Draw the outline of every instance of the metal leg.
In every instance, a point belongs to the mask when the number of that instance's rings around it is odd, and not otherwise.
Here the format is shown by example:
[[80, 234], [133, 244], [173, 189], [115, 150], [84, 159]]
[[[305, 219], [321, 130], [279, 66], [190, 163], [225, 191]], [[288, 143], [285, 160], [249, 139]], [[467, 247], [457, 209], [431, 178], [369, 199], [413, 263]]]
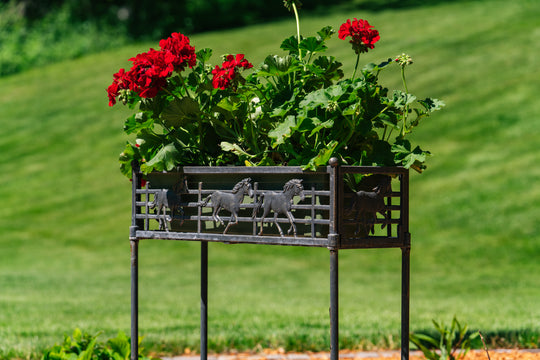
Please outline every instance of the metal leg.
[[138, 360], [138, 250], [139, 240], [130, 240], [131, 256], [131, 360]]
[[331, 340], [330, 360], [339, 360], [339, 323], [338, 319], [339, 311], [338, 313], [339, 299], [338, 292], [339, 288], [338, 283], [338, 249], [331, 249], [330, 252], [330, 310]]
[[410, 247], [404, 247], [402, 250], [402, 282], [401, 327], [401, 360], [409, 360], [409, 352], [410, 310], [409, 312], [410, 306]]
[[200, 336], [200, 348], [201, 360], [207, 360], [207, 356], [208, 340], [207, 341], [208, 334], [207, 330], [208, 320], [207, 306], [208, 302], [208, 242], [201, 242], [201, 313]]

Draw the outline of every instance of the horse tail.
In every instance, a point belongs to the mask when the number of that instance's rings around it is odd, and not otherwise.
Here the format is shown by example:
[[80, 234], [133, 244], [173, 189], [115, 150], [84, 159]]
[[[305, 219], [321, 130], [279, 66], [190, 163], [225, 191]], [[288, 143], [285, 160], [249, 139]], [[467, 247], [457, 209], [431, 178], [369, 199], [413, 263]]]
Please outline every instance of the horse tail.
[[264, 193], [259, 196], [258, 202], [255, 203], [255, 206], [252, 215], [252, 219], [254, 219], [259, 211], [262, 205], [264, 196]]
[[207, 206], [207, 205], [210, 200], [212, 196], [212, 194], [211, 194], [204, 199], [204, 200], [199, 203], [199, 206], [203, 207]]

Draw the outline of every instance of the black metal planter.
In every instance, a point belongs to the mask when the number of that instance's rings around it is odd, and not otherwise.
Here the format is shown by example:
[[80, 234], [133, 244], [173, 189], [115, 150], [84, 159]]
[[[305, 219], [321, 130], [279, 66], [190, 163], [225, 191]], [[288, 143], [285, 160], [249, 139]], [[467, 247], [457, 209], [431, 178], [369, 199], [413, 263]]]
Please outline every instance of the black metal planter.
[[[208, 242], [318, 247], [330, 249], [330, 304], [331, 360], [337, 360], [339, 356], [338, 293], [338, 250], [343, 249], [382, 248], [402, 248], [401, 359], [409, 359], [409, 279], [410, 275], [409, 192], [408, 170], [400, 167], [363, 167], [341, 166], [332, 158], [329, 165], [316, 171], [304, 171], [299, 167], [183, 167], [176, 172], [153, 173], [146, 176], [148, 183], [141, 188], [141, 176], [134, 166], [132, 196], [132, 224], [130, 229], [132, 306], [131, 313], [131, 339], [138, 339], [138, 245], [140, 239], [157, 239], [201, 242], [201, 360], [207, 360]], [[137, 359], [138, 349], [137, 341], [132, 341], [131, 359]]]

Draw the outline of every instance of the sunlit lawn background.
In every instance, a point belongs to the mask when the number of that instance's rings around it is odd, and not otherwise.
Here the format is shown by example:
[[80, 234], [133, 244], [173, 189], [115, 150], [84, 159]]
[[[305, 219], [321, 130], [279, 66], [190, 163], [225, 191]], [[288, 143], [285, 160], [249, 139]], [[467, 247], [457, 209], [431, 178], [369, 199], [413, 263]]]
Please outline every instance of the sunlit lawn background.
[[[408, 87], [413, 93], [444, 99], [448, 107], [425, 121], [415, 137], [434, 154], [424, 174], [411, 174], [411, 221], [412, 243], [411, 293], [411, 331], [432, 328], [431, 318], [449, 322], [454, 315], [473, 329], [480, 329], [498, 346], [538, 347], [540, 330], [540, 100], [540, 39], [540, 2], [485, 0], [370, 12], [330, 11], [325, 14], [301, 18], [302, 34], [310, 35], [327, 24], [337, 28], [346, 18], [366, 18], [382, 33], [375, 49], [360, 60], [377, 62], [407, 51], [415, 61], [408, 74]], [[92, 333], [104, 331], [103, 337], [130, 331], [130, 261], [128, 235], [130, 220], [130, 184], [118, 171], [117, 158], [125, 142], [121, 126], [129, 111], [118, 106], [109, 109], [105, 90], [118, 68], [129, 66], [128, 58], [157, 45], [158, 39], [151, 43], [141, 43], [50, 65], [0, 79], [0, 167], [3, 173], [0, 194], [0, 358], [39, 356], [40, 349], [60, 341], [76, 327]], [[329, 342], [328, 250], [318, 249], [210, 244], [209, 293], [209, 339], [211, 351], [281, 347], [290, 350], [326, 350]], [[173, 353], [198, 348], [199, 300], [199, 243], [143, 241], [140, 248], [140, 331], [146, 348]], [[343, 348], [399, 347], [401, 252], [397, 249], [340, 251], [340, 341]], [[215, 64], [222, 53], [243, 53], [256, 65], [269, 53], [280, 53], [279, 44], [296, 30], [291, 19], [246, 28], [192, 35], [191, 40], [195, 48], [213, 47]], [[330, 52], [344, 61], [346, 72], [352, 72], [355, 58], [348, 44], [335, 38], [330, 43]], [[398, 72], [384, 75], [389, 86], [401, 86]]]

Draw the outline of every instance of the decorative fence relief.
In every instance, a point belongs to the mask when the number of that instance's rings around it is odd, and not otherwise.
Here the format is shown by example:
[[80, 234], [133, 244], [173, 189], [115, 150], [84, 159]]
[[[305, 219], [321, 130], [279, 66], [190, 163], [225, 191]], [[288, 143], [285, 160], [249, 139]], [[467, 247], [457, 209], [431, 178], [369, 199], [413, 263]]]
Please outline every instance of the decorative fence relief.
[[[330, 255], [330, 359], [339, 359], [338, 318], [338, 250], [364, 248], [402, 248], [401, 359], [408, 360], [410, 249], [410, 238], [408, 227], [409, 188], [408, 170], [396, 167], [362, 167], [340, 166], [331, 158], [330, 165], [315, 171], [304, 171], [299, 167], [184, 167], [174, 172], [150, 173], [143, 181], [140, 173], [133, 171], [132, 206], [132, 223], [130, 228], [132, 305], [131, 338], [138, 339], [138, 266], [139, 240], [150, 239], [197, 241], [201, 243], [201, 360], [207, 360], [208, 243], [212, 242], [321, 247], [328, 248]], [[137, 360], [138, 342], [131, 342], [132, 360]]]
[[408, 172], [401, 168], [333, 167], [316, 172], [304, 171], [297, 167], [233, 167], [229, 168], [187, 167], [178, 172], [154, 173], [147, 176], [147, 182], [143, 188], [136, 188], [134, 206], [135, 237], [141, 239], [164, 239], [233, 242], [346, 248], [369, 247], [400, 247], [404, 245], [408, 222]]

